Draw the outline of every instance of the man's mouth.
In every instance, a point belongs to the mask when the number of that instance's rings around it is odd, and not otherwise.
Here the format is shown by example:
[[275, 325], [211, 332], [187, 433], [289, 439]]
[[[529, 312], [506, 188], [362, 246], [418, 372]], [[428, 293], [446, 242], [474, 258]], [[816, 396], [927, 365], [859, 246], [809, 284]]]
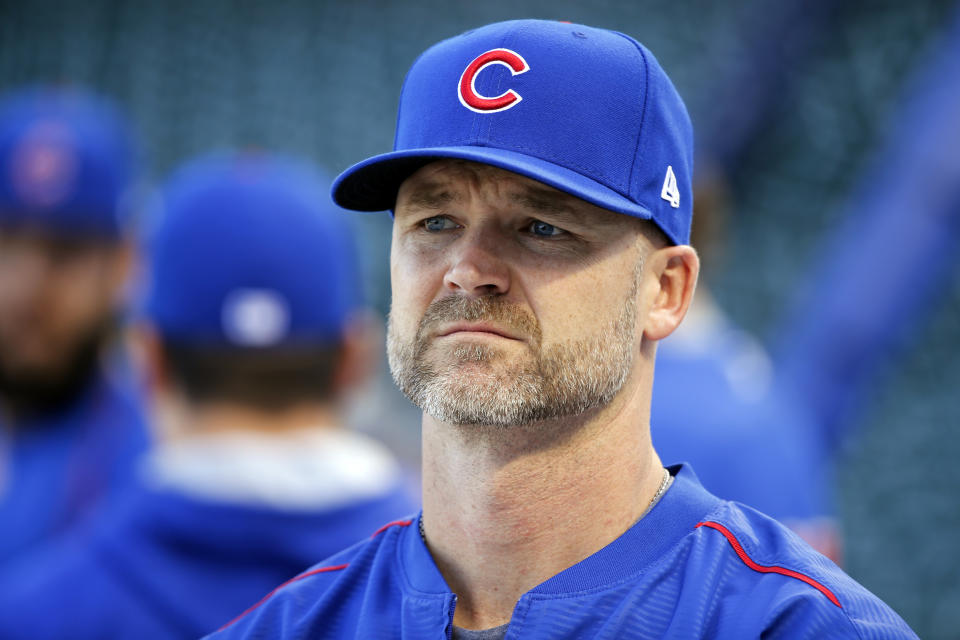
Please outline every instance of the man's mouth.
[[436, 332], [437, 337], [444, 337], [457, 335], [462, 336], [469, 334], [474, 334], [491, 336], [514, 340], [521, 340], [520, 336], [509, 330], [492, 323], [486, 322], [458, 322], [456, 323], [442, 325], [439, 331]]

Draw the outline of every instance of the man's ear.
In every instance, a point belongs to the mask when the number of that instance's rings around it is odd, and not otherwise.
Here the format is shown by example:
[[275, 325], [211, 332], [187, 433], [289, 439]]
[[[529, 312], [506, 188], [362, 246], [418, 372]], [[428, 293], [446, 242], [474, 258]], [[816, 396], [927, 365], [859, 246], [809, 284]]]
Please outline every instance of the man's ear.
[[689, 245], [666, 246], [648, 255], [647, 263], [652, 275], [656, 278], [655, 294], [648, 311], [644, 328], [644, 337], [650, 340], [660, 340], [667, 337], [677, 328], [687, 312], [693, 296], [699, 272], [699, 259], [695, 250]]
[[135, 323], [127, 329], [125, 336], [128, 350], [135, 365], [141, 373], [151, 397], [155, 398], [169, 389], [170, 385], [169, 373], [160, 338], [153, 328], [143, 323]]
[[128, 348], [135, 365], [139, 368], [146, 387], [150, 412], [149, 429], [154, 442], [168, 441], [178, 437], [186, 432], [184, 426], [190, 424], [190, 417], [186, 413], [188, 406], [180, 389], [175, 384], [170, 372], [169, 362], [165, 354], [161, 337], [153, 327], [147, 323], [139, 322], [129, 327], [125, 334]]
[[379, 354], [382, 350], [384, 337], [383, 324], [372, 310], [362, 310], [353, 313], [345, 324], [337, 367], [334, 377], [334, 388], [338, 394], [347, 394], [365, 384], [375, 371], [379, 360]]

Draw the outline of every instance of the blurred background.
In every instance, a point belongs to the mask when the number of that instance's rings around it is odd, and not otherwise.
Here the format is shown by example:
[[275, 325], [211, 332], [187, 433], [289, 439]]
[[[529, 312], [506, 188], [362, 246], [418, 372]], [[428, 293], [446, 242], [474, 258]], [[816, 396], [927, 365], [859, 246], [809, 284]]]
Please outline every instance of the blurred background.
[[[823, 242], [870, 197], [872, 168], [890, 144], [889, 132], [908, 115], [918, 76], [945, 45], [959, 36], [957, 3], [941, 0], [894, 2], [652, 0], [648, 2], [491, 0], [482, 3], [353, 1], [57, 2], [34, 0], [30, 2], [0, 2], [0, 92], [37, 81], [83, 85], [114, 98], [129, 114], [144, 141], [150, 177], [160, 179], [182, 160], [213, 148], [266, 148], [307, 156], [334, 174], [358, 160], [390, 149], [401, 80], [415, 57], [430, 44], [480, 24], [523, 16], [565, 20], [624, 31], [652, 49], [687, 101], [697, 133], [701, 174], [717, 178], [707, 194], [721, 193], [726, 213], [725, 248], [705, 253], [705, 280], [733, 322], [775, 346], [804, 310], [802, 292], [812, 278], [831, 279], [816, 268], [823, 263]], [[935, 290], [923, 298], [924, 313], [902, 326], [888, 355], [869, 365], [876, 373], [853, 415], [835, 480], [846, 570], [897, 610], [922, 638], [960, 638], [960, 547], [953, 532], [960, 526], [960, 434], [960, 357], [960, 261], [950, 245], [938, 248], [909, 275], [920, 289], [927, 280]], [[354, 413], [357, 424], [385, 440], [412, 469], [418, 465], [419, 413], [393, 390], [384, 364], [376, 387]], [[360, 241], [366, 295], [383, 315], [389, 309], [389, 215], [371, 214], [351, 218]], [[960, 57], [941, 68], [933, 85], [960, 85]], [[939, 213], [939, 232], [955, 238], [960, 198], [949, 213]], [[909, 225], [914, 212], [903, 210], [899, 224]], [[856, 243], [859, 225], [844, 240]]]

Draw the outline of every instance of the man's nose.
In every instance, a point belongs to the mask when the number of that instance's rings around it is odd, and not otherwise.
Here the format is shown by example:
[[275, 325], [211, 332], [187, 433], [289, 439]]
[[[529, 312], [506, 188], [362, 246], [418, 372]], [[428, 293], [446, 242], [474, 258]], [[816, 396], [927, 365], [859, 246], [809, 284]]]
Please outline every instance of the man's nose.
[[505, 258], [505, 239], [489, 231], [477, 230], [459, 239], [455, 245], [449, 248], [451, 253], [447, 270], [444, 277], [444, 285], [449, 291], [477, 297], [488, 295], [504, 294], [508, 292], [510, 287], [510, 270]]

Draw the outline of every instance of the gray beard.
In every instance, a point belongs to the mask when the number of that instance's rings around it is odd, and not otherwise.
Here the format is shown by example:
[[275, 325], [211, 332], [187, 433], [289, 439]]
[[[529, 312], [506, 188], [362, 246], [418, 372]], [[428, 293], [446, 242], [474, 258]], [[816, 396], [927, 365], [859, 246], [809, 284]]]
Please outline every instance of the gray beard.
[[[433, 418], [453, 425], [482, 425], [500, 427], [525, 426], [577, 415], [607, 406], [623, 387], [633, 367], [636, 341], [636, 296], [641, 266], [637, 266], [633, 287], [619, 314], [592, 336], [542, 347], [540, 326], [528, 312], [495, 296], [472, 299], [460, 296], [450, 296], [434, 302], [427, 308], [413, 341], [401, 339], [392, 318], [388, 318], [388, 359], [393, 380], [408, 399]], [[511, 360], [506, 351], [486, 344], [462, 344], [443, 355], [431, 340], [431, 332], [442, 322], [491, 320], [528, 338], [528, 352]]]

